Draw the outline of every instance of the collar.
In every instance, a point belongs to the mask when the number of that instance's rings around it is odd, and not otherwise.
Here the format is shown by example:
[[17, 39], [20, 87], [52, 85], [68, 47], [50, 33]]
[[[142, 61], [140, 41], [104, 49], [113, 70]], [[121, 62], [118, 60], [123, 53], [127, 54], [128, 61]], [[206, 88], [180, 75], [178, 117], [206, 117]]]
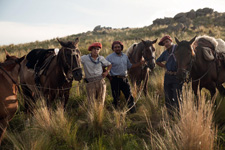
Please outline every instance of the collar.
[[115, 54], [117, 57], [121, 57], [125, 54], [122, 52], [121, 51], [121, 56], [120, 56], [114, 52], [114, 56]]
[[99, 56], [99, 54], [96, 60], [94, 60], [91, 56], [91, 54], [89, 54], [89, 58], [91, 61], [92, 62], [95, 64], [101, 63], [100, 62], [100, 61], [99, 58], [100, 60]]

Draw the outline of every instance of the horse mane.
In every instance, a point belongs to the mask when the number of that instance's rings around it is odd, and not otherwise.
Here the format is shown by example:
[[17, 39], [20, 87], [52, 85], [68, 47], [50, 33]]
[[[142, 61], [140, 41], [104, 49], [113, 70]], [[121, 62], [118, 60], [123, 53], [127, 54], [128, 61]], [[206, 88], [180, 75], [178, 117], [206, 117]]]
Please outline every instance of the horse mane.
[[134, 47], [136, 47], [137, 43], [134, 43], [127, 49], [126, 54], [128, 57], [129, 58], [130, 58], [134, 51]]
[[63, 46], [62, 48], [60, 48], [57, 55], [56, 54], [57, 59], [57, 63], [60, 64], [64, 63], [62, 62], [64, 50]]
[[195, 42], [197, 42], [201, 39], [204, 39], [210, 42], [214, 47], [216, 52], [221, 53], [221, 52], [225, 52], [225, 42], [221, 39], [216, 39], [216, 38], [205, 35], [201, 36], [198, 36], [195, 40]]

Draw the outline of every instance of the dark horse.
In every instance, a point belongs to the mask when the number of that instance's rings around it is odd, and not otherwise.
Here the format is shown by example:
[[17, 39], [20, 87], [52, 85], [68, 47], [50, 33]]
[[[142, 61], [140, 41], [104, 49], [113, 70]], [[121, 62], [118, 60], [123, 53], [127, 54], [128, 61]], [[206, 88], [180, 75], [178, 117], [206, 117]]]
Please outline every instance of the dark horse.
[[216, 87], [222, 94], [224, 91], [224, 89], [222, 85], [225, 81], [225, 67], [224, 65], [220, 65], [220, 60], [215, 56], [217, 55], [215, 49], [216, 49], [216, 45], [214, 45], [212, 40], [209, 40], [209, 38], [205, 38], [204, 36], [202, 37], [197, 37], [199, 38], [194, 37], [192, 40], [188, 41], [182, 41], [180, 42], [176, 37], [176, 42], [178, 46], [175, 52], [175, 55], [178, 66], [178, 69], [177, 76], [181, 82], [189, 81], [191, 78], [192, 82], [192, 88], [195, 94], [196, 95], [197, 95], [198, 87], [200, 88], [199, 89], [205, 88], [209, 90], [211, 95], [211, 97], [213, 97], [216, 91]]
[[154, 44], [157, 42], [157, 39], [153, 41], [145, 40], [147, 41], [142, 40], [141, 42], [137, 44], [133, 44], [127, 51], [127, 54], [130, 61], [133, 64], [140, 62], [143, 57], [146, 62], [148, 62], [143, 66], [142, 66], [130, 69], [128, 73], [131, 80], [131, 83], [136, 87], [140, 88], [142, 80], [143, 82], [144, 80], [143, 90], [145, 95], [147, 95], [147, 86], [149, 75], [149, 67], [152, 71], [154, 69], [155, 65], [155, 49], [153, 45]]
[[[61, 46], [62, 46], [57, 55], [55, 53], [54, 55], [50, 61], [48, 66], [47, 68], [41, 76], [40, 74], [40, 87], [37, 87], [35, 83], [35, 74], [33, 69], [28, 69], [26, 65], [27, 63], [27, 59], [25, 59], [22, 63], [20, 78], [21, 86], [24, 94], [26, 98], [25, 99], [25, 107], [28, 112], [30, 106], [34, 102], [35, 102], [35, 98], [39, 97], [41, 93], [45, 97], [47, 101], [47, 105], [50, 106], [54, 99], [59, 97], [64, 105], [64, 109], [66, 105], [69, 97], [69, 92], [72, 86], [73, 77], [76, 81], [80, 81], [82, 78], [82, 74], [80, 56], [80, 52], [78, 49], [78, 45], [79, 39], [77, 38], [73, 41], [64, 42], [57, 39]], [[34, 101], [33, 102], [31, 101], [30, 100], [30, 99]]]
[[25, 57], [19, 58], [18, 58], [14, 56], [9, 56], [9, 55], [6, 51], [6, 60], [2, 63], [0, 63], [0, 109], [0, 145], [3, 137], [3, 135], [7, 127], [8, 123], [13, 117], [17, 110], [18, 106], [17, 94], [18, 90], [18, 77], [20, 69], [20, 63], [24, 58]]

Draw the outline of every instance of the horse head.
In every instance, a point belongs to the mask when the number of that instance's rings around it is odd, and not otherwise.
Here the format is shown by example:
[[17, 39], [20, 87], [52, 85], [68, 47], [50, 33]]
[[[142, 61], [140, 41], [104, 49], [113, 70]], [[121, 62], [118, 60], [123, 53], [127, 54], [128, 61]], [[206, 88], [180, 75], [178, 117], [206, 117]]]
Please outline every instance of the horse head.
[[11, 73], [8, 74], [7, 72], [8, 77], [9, 75], [11, 79], [14, 83], [17, 82], [18, 76], [21, 66], [20, 64], [25, 57], [26, 56], [24, 56], [20, 58], [17, 58], [19, 57], [9, 55], [7, 51], [5, 49], [6, 58], [4, 62], [2, 63], [0, 63], [0, 67], [2, 71], [3, 69], [4, 73], [6, 71]]
[[80, 57], [81, 53], [78, 48], [78, 44], [79, 40], [80, 39], [76, 38], [75, 41], [70, 41], [64, 42], [58, 39], [57, 39], [60, 44], [62, 47], [60, 50], [58, 55], [60, 59], [58, 59], [61, 64], [62, 68], [63, 66], [64, 73], [63, 73], [66, 79], [72, 80], [73, 78], [77, 81], [80, 81], [82, 78], [81, 61]]
[[177, 78], [178, 78], [180, 82], [188, 82], [190, 78], [190, 73], [192, 68], [193, 62], [195, 58], [195, 52], [192, 46], [192, 44], [195, 40], [196, 37], [195, 37], [189, 41], [186, 41], [184, 40], [180, 42], [177, 38], [175, 38], [177, 45], [178, 45], [174, 53], [175, 55], [178, 69], [177, 72]]
[[143, 45], [144, 43], [144, 48], [142, 52], [142, 56], [144, 57], [145, 61], [147, 61], [147, 67], [148, 67], [152, 70], [154, 69], [155, 65], [155, 49], [153, 45], [154, 44], [157, 42], [157, 38], [156, 40], [152, 41], [147, 40], [147, 41], [142, 40]]
[[12, 70], [10, 69], [15, 67], [19, 68], [15, 70], [19, 70], [20, 66], [20, 64], [25, 57], [26, 56], [24, 56], [20, 58], [17, 58], [19, 57], [9, 55], [9, 53], [5, 50], [6, 57], [5, 61], [0, 65], [2, 65], [7, 68], [4, 69], [8, 70]]

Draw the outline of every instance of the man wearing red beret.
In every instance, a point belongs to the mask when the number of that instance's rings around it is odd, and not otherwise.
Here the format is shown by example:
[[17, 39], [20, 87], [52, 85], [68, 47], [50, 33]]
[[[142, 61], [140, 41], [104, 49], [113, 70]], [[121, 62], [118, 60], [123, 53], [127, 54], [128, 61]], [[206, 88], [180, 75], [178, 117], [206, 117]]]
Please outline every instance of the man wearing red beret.
[[[106, 90], [105, 78], [108, 74], [112, 66], [110, 62], [107, 61], [104, 57], [99, 55], [99, 53], [102, 47], [102, 44], [98, 42], [95, 42], [90, 45], [88, 49], [91, 53], [87, 55], [83, 55], [81, 58], [81, 63], [83, 64], [85, 75], [86, 87], [88, 98], [89, 104], [94, 102], [94, 100], [97, 100], [99, 103], [100, 104], [104, 105]], [[107, 67], [107, 69], [104, 73], [103, 71], [103, 67]]]
[[122, 91], [126, 99], [128, 104], [128, 108], [130, 108], [130, 112], [133, 113], [136, 111], [134, 104], [134, 100], [132, 95], [131, 92], [130, 86], [127, 77], [127, 73], [128, 69], [135, 67], [137, 67], [145, 63], [145, 61], [142, 61], [136, 64], [131, 64], [129, 60], [127, 55], [123, 53], [122, 52], [124, 46], [123, 46], [122, 42], [118, 41], [114, 41], [112, 44], [112, 50], [115, 52], [106, 57], [106, 58], [112, 65], [112, 67], [110, 71], [110, 74], [112, 78], [110, 84], [111, 82], [111, 87], [113, 98], [113, 103], [116, 109], [120, 95], [120, 91]]
[[[164, 84], [165, 102], [166, 106], [169, 113], [170, 114], [172, 114], [172, 111], [179, 109], [179, 105], [178, 98], [180, 101], [180, 96], [182, 89], [182, 83], [181, 85], [176, 77], [177, 67], [176, 59], [174, 53], [175, 50], [177, 46], [172, 43], [172, 38], [169, 36], [167, 35], [163, 37], [158, 44], [161, 46], [164, 46], [166, 49], [160, 56], [156, 61], [156, 64], [160, 66], [161, 67], [166, 69], [166, 72], [164, 78]], [[166, 63], [161, 63], [164, 62]]]

